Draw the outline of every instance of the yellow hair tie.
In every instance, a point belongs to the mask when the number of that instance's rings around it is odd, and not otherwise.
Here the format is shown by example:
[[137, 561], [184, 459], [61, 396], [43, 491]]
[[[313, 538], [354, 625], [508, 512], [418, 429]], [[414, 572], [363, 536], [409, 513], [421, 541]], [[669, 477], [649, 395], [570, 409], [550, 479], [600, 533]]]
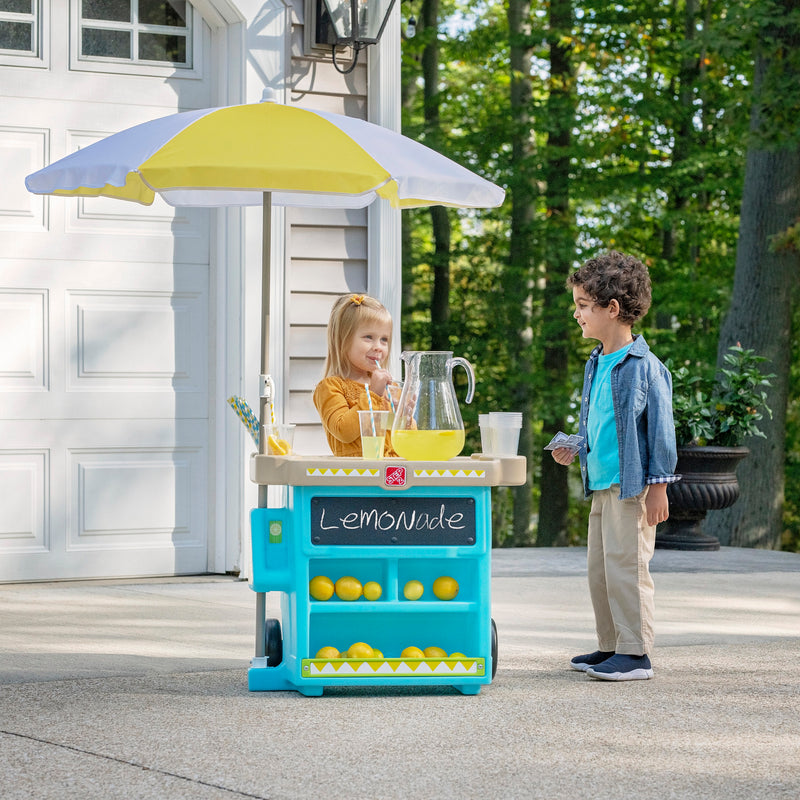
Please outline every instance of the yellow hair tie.
[[353, 294], [350, 299], [352, 303], [356, 304], [357, 305], [361, 305], [364, 301], [365, 298], [364, 295], [359, 295]]

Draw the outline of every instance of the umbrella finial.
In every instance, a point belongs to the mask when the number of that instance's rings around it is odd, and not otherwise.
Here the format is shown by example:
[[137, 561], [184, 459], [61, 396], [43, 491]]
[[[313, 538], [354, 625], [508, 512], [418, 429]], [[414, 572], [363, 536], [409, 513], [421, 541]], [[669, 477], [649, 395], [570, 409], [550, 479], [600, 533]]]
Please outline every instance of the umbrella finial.
[[264, 88], [260, 102], [266, 102], [277, 103], [277, 94], [275, 90], [271, 87]]

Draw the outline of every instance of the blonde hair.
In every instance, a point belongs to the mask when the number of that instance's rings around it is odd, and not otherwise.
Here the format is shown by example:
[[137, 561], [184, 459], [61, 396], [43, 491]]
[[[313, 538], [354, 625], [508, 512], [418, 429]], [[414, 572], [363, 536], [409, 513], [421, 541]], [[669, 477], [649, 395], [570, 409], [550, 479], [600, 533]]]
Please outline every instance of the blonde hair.
[[[351, 294], [338, 298], [332, 308], [327, 333], [328, 351], [324, 368], [324, 377], [345, 377], [351, 369], [347, 357], [347, 351], [354, 335], [361, 326], [375, 322], [392, 326], [392, 319], [387, 309], [377, 300], [367, 295], [359, 294]], [[386, 358], [381, 366], [385, 367]]]

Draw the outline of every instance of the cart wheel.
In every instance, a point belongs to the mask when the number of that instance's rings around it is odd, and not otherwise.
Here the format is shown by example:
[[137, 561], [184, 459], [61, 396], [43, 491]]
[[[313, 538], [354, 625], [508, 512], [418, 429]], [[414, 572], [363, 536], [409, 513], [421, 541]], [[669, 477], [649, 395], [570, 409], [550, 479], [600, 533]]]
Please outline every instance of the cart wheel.
[[492, 659], [491, 676], [493, 680], [497, 671], [498, 657], [498, 640], [497, 627], [494, 619], [491, 619], [491, 661]]
[[267, 662], [267, 666], [271, 667], [279, 665], [282, 661], [283, 653], [282, 635], [281, 626], [279, 620], [272, 618], [266, 619], [265, 634], [265, 638]]

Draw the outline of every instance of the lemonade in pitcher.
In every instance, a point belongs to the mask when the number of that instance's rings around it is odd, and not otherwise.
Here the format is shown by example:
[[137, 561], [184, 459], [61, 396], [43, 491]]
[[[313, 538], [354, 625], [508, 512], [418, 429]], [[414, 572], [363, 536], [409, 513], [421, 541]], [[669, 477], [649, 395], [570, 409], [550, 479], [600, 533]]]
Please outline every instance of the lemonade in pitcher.
[[397, 430], [392, 433], [392, 442], [394, 449], [401, 457], [409, 460], [430, 461], [445, 461], [457, 456], [463, 448], [465, 440], [464, 430]]
[[423, 461], [447, 461], [459, 455], [465, 444], [465, 434], [452, 379], [452, 368], [457, 365], [466, 368], [468, 380], [467, 402], [471, 401], [474, 389], [474, 375], [471, 365], [465, 359], [453, 357], [450, 351], [403, 352], [401, 357], [406, 365], [405, 377], [391, 432], [392, 446], [399, 456], [408, 460]]

